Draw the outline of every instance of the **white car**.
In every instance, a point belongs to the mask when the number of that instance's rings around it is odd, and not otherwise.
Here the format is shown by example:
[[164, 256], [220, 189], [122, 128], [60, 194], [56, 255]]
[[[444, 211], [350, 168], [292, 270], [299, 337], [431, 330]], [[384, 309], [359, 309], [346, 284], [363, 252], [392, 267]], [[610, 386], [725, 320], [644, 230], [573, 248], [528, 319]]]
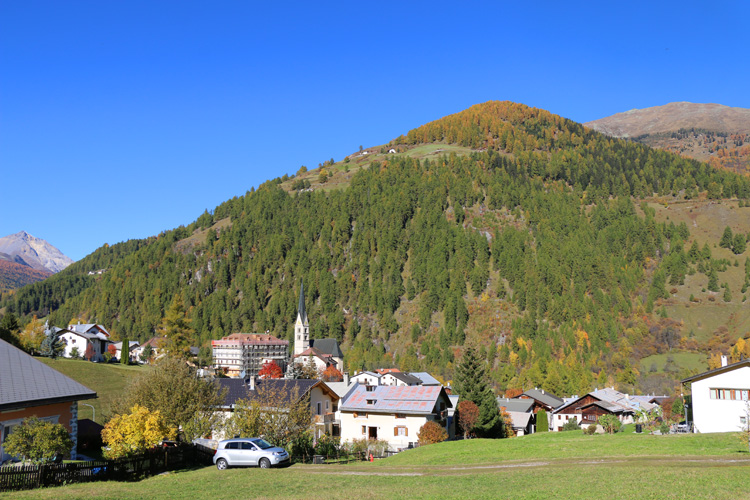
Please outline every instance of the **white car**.
[[283, 448], [275, 447], [261, 438], [235, 438], [219, 441], [217, 450], [212, 460], [219, 470], [223, 470], [229, 467], [240, 466], [258, 466], [262, 468], [269, 468], [273, 466], [285, 464], [289, 463], [289, 455]]

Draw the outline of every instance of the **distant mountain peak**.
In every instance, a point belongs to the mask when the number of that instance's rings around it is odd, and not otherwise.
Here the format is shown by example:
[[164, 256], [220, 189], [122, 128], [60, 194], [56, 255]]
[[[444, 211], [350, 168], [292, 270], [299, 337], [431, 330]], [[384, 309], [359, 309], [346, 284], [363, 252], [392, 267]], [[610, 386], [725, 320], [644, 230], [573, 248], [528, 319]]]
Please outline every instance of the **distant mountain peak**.
[[58, 249], [45, 240], [36, 237], [22, 230], [17, 233], [0, 238], [0, 253], [6, 254], [12, 258], [15, 262], [24, 264], [36, 270], [56, 273], [64, 269], [74, 262], [72, 259], [66, 256]]

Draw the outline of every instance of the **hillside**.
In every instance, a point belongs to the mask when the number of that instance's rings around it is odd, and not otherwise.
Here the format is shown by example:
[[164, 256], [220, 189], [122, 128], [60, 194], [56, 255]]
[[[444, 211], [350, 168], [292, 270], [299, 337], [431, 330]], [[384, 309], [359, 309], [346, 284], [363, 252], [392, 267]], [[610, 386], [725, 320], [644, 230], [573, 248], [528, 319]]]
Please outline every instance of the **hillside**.
[[9, 258], [5, 259], [0, 254], [0, 292], [16, 289], [31, 283], [41, 281], [54, 273], [44, 270], [37, 270], [27, 265], [16, 262]]
[[615, 137], [630, 138], [648, 145], [707, 162], [717, 167], [724, 168], [741, 173], [750, 171], [750, 109], [724, 106], [719, 104], [706, 104], [682, 102], [674, 102], [666, 105], [632, 110], [589, 122], [584, 125], [598, 131]]
[[[543, 110], [508, 102], [488, 102], [414, 129], [386, 144], [296, 175], [273, 180], [202, 215], [194, 222], [151, 238], [104, 247], [47, 280], [22, 289], [0, 305], [22, 316], [50, 314], [51, 324], [65, 324], [77, 316], [105, 324], [118, 335], [141, 340], [150, 338], [176, 293], [183, 296], [198, 344], [207, 355], [211, 340], [233, 332], [267, 331], [291, 340], [300, 280], [305, 279], [312, 338], [335, 336], [342, 341], [348, 370], [395, 365], [407, 370], [426, 370], [449, 380], [464, 343], [478, 343], [498, 389], [535, 386], [560, 394], [580, 393], [604, 385], [671, 390], [675, 378], [640, 372], [642, 359], [677, 349], [711, 354], [730, 345], [728, 337], [717, 344], [700, 330], [692, 336], [664, 311], [670, 296], [693, 278], [721, 277], [745, 267], [728, 265], [710, 252], [691, 253], [694, 227], [662, 216], [653, 205], [677, 200], [739, 198], [731, 217], [743, 217], [749, 212], [750, 180], [643, 144], [611, 138]], [[741, 307], [744, 301], [739, 280], [731, 279], [729, 304]], [[105, 268], [107, 272], [93, 278], [86, 271]], [[736, 255], [745, 262], [747, 251]]]

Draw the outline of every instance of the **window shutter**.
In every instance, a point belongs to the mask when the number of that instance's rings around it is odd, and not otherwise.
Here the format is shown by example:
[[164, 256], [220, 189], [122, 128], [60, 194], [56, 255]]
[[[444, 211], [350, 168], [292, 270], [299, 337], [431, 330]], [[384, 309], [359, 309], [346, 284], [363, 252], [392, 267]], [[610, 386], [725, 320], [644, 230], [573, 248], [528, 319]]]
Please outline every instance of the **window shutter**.
[[398, 427], [394, 427], [394, 436], [398, 436]]
[[404, 427], [405, 432], [405, 436], [409, 437], [408, 436], [408, 427]]

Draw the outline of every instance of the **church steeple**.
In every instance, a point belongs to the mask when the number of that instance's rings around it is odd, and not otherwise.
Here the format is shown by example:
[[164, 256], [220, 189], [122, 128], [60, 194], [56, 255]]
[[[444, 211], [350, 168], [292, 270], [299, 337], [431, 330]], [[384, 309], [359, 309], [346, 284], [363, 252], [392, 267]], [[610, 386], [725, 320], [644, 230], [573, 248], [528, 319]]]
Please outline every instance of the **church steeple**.
[[302, 281], [301, 283], [299, 299], [298, 310], [298, 317], [304, 324], [308, 324], [308, 320], [305, 307], [304, 288], [304, 282]]
[[309, 326], [308, 319], [305, 307], [304, 290], [304, 284], [302, 281], [300, 289], [300, 293], [298, 309], [298, 313], [295, 324], [294, 354], [297, 355], [303, 352], [309, 348]]

